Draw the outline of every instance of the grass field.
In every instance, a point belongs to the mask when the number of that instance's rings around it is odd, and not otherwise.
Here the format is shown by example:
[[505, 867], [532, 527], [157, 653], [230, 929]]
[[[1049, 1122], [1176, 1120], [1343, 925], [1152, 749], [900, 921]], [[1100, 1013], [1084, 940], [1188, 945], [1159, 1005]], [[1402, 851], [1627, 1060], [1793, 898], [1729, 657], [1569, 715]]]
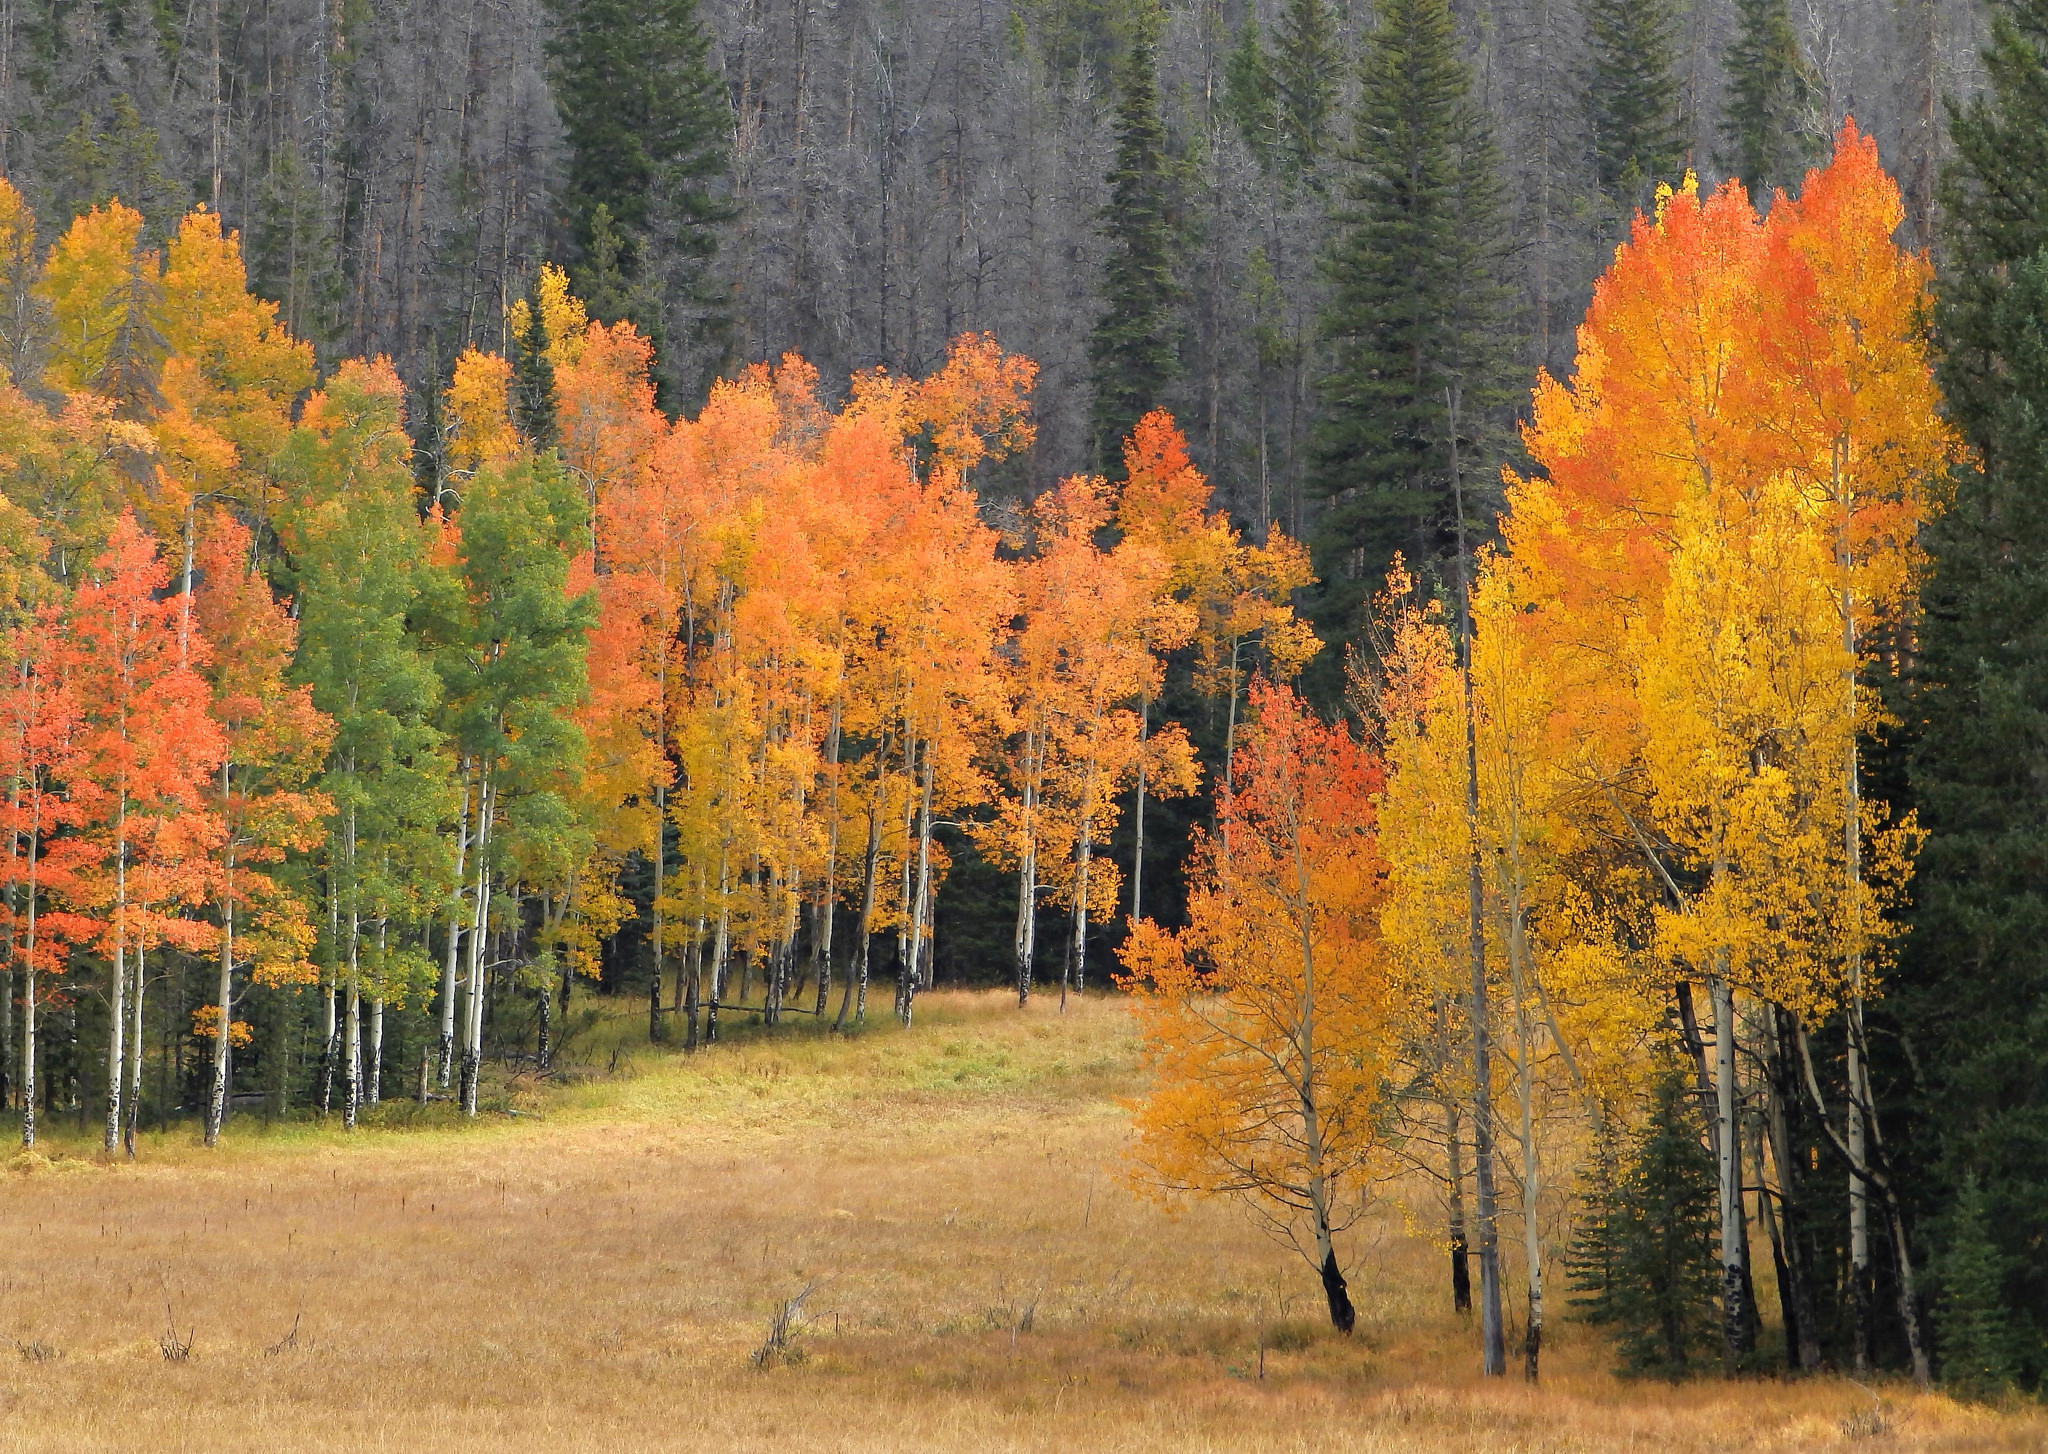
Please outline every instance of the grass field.
[[[2048, 1417], [1833, 1379], [1630, 1385], [1609, 1377], [1599, 1341], [1569, 1323], [1553, 1332], [1541, 1388], [1477, 1377], [1472, 1333], [1449, 1313], [1439, 1255], [1389, 1214], [1354, 1281], [1362, 1322], [1352, 1341], [1327, 1332], [1314, 1279], [1227, 1205], [1168, 1210], [1132, 1196], [1119, 1177], [1123, 1097], [1138, 1085], [1127, 1019], [1109, 1000], [1018, 1013], [999, 996], [937, 994], [920, 1001], [919, 1026], [845, 1040], [736, 1038], [692, 1060], [633, 1052], [626, 1007], [579, 1042], [590, 1076], [566, 1087], [506, 1087], [520, 1114], [461, 1128], [400, 1103], [364, 1129], [240, 1126], [213, 1155], [187, 1130], [144, 1140], [137, 1163], [109, 1165], [59, 1140], [0, 1178], [0, 1334], [0, 1448], [196, 1450], [488, 1449], [1351, 1451], [2043, 1450]], [[808, 1289], [783, 1355], [756, 1363], [774, 1311]]]

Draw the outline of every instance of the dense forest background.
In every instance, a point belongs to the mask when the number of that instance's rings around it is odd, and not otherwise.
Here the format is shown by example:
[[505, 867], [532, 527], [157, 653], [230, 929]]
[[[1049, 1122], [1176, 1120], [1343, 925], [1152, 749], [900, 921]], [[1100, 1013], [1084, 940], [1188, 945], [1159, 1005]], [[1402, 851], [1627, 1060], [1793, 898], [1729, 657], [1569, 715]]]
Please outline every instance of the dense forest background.
[[[1330, 245], [1361, 141], [1360, 58], [1373, 7], [1320, 0], [1199, 0], [1154, 14], [1132, 0], [705, 0], [633, 6], [597, 0], [7, 0], [0, 7], [0, 166], [44, 217], [67, 217], [117, 194], [162, 230], [196, 200], [242, 231], [256, 287], [327, 360], [387, 353], [401, 371], [431, 456], [434, 397], [465, 345], [507, 349], [503, 317], [545, 258], [567, 263], [598, 316], [631, 316], [660, 343], [667, 404], [680, 408], [736, 364], [801, 351], [830, 382], [874, 365], [923, 374], [962, 330], [985, 330], [1039, 363], [1037, 448], [993, 486], [1034, 491], [1101, 460], [1089, 339], [1103, 311], [1107, 233], [1134, 52], [1152, 62], [1173, 357], [1156, 400], [1186, 421], [1197, 462], [1244, 521], [1268, 515], [1304, 535], [1315, 496], [1309, 438]], [[1985, 22], [1969, 0], [1459, 1], [1456, 42], [1499, 150], [1501, 252], [1516, 373], [1563, 369], [1591, 287], [1638, 196], [1601, 156], [1616, 96], [1669, 113], [1679, 156], [1709, 183], [1738, 172], [1754, 187], [1792, 181], [1848, 113], [1874, 136], [1907, 196], [1910, 229], [1925, 236], [1944, 131], [1938, 98], [1978, 90]], [[1777, 133], [1761, 153], [1743, 124]]]

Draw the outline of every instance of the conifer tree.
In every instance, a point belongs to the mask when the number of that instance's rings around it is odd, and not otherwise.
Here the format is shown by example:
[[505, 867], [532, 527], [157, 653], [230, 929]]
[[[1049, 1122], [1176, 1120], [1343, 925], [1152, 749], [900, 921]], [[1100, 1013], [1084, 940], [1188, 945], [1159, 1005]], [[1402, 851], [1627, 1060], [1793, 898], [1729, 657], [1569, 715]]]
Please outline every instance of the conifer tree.
[[1950, 1237], [1932, 1248], [1952, 1299], [1967, 1196], [1979, 1199], [1987, 1248], [1972, 1255], [1972, 1290], [1963, 1304], [1942, 1303], [1937, 1332], [1951, 1378], [1957, 1335], [1982, 1345], [1993, 1299], [2008, 1321], [2013, 1377], [2031, 1387], [2048, 1375], [2048, 1280], [2038, 1253], [2048, 1181], [2048, 1089], [2039, 1072], [2039, 1047], [2048, 1036], [2048, 902], [2040, 867], [2048, 853], [2048, 787], [2035, 769], [2048, 747], [2048, 418], [2048, 224], [2039, 205], [2048, 194], [2048, 2], [2023, 0], [1996, 15], [1986, 56], [1990, 89], [1950, 116], [1957, 157], [1944, 181], [1936, 325], [1944, 351], [1939, 375], [1953, 418], [1974, 450], [1975, 465], [1957, 469], [1952, 504], [1926, 531], [1932, 562], [1903, 720], [1914, 725], [1909, 779], [1927, 841], [1919, 861], [1914, 919], [1888, 999], [1914, 1039], [1919, 1109], [1894, 1159], [1934, 1173], [1920, 1195]]
[[1941, 1287], [1942, 1372], [1944, 1384], [1968, 1396], [1993, 1397], [2009, 1389], [2013, 1376], [2012, 1341], [2005, 1300], [2006, 1260], [1993, 1235], [1982, 1187], [1973, 1176], [1964, 1180], [1939, 1268]]
[[1178, 273], [1182, 244], [1157, 76], [1157, 39], [1161, 18], [1154, 0], [1140, 0], [1133, 17], [1130, 40], [1115, 69], [1118, 144], [1115, 163], [1107, 178], [1112, 194], [1100, 220], [1108, 248], [1101, 288], [1103, 309], [1088, 343], [1094, 389], [1093, 423], [1097, 462], [1107, 470], [1118, 460], [1120, 444], [1142, 416], [1165, 402], [1166, 389], [1181, 375], [1179, 306], [1183, 292]]
[[1361, 607], [1397, 550], [1427, 569], [1450, 553], [1456, 538], [1450, 471], [1454, 443], [1461, 447], [1467, 485], [1491, 474], [1473, 448], [1505, 394], [1500, 342], [1506, 299], [1498, 278], [1501, 199], [1495, 150], [1484, 110], [1474, 103], [1447, 0], [1390, 0], [1367, 42], [1350, 182], [1325, 267], [1332, 291], [1322, 324], [1331, 364], [1320, 382], [1320, 411], [1314, 428], [1315, 489], [1325, 501], [1311, 538], [1322, 592], [1314, 612], [1326, 637], [1357, 631]]
[[514, 373], [512, 404], [515, 424], [531, 448], [540, 453], [555, 448], [559, 437], [556, 408], [555, 371], [549, 356], [549, 337], [544, 308], [532, 305], [525, 311], [526, 325], [517, 342], [518, 355]]
[[559, 0], [560, 27], [549, 50], [555, 64], [554, 96], [573, 158], [565, 198], [573, 243], [592, 271], [583, 281], [587, 292], [616, 297], [617, 287], [600, 287], [608, 262], [634, 284], [632, 317], [659, 344], [673, 333], [667, 313], [699, 293], [703, 270], [718, 246], [718, 227], [732, 215], [718, 188], [726, 167], [727, 101], [695, 0]]
[[1722, 132], [1725, 149], [1715, 160], [1730, 175], [1738, 177], [1760, 202], [1775, 187], [1795, 187], [1805, 168], [1819, 151], [1826, 134], [1826, 119], [1816, 115], [1817, 99], [1812, 71], [1800, 48], [1787, 0], [1737, 0], [1737, 36], [1723, 59], [1729, 81]]
[[1717, 1224], [1713, 1164], [1705, 1147], [1699, 1113], [1683, 1071], [1673, 1066], [1653, 1084], [1648, 1118], [1621, 1155], [1611, 1144], [1598, 1149], [1591, 1174], [1581, 1183], [1587, 1195], [1586, 1219], [1572, 1245], [1568, 1266], [1575, 1305], [1588, 1320], [1609, 1329], [1627, 1373], [1677, 1377], [1713, 1338], [1718, 1279], [1714, 1246]]
[[1282, 165], [1295, 177], [1310, 177], [1328, 149], [1336, 116], [1339, 49], [1334, 16], [1326, 0], [1289, 0], [1279, 19], [1271, 68], [1275, 88], [1277, 139]]
[[1674, 182], [1686, 149], [1674, 63], [1680, 18], [1673, 0], [1585, 0], [1584, 15], [1593, 55], [1586, 102], [1599, 189], [1624, 222], [1632, 211], [1647, 207], [1658, 182]]

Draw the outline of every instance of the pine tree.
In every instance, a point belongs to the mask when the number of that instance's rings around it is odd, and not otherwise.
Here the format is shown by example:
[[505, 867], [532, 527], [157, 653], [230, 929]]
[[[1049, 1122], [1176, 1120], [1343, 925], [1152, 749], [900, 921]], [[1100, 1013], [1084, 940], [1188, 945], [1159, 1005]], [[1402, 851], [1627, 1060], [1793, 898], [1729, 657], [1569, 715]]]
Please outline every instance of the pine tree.
[[1276, 163], [1278, 130], [1276, 84], [1272, 62], [1261, 42], [1255, 7], [1248, 7], [1232, 51], [1225, 64], [1225, 109], [1238, 128], [1246, 144], [1263, 168], [1270, 168]]
[[1572, 1245], [1568, 1267], [1575, 1304], [1588, 1319], [1609, 1329], [1626, 1373], [1678, 1377], [1714, 1338], [1717, 1289], [1715, 1169], [1704, 1145], [1701, 1118], [1685, 1073], [1672, 1067], [1653, 1082], [1648, 1120], [1620, 1155], [1612, 1144], [1598, 1148], [1587, 1178], [1587, 1217]]
[[1818, 116], [1813, 74], [1800, 49], [1787, 0], [1737, 0], [1737, 36], [1724, 58], [1729, 83], [1722, 132], [1725, 149], [1715, 160], [1730, 175], [1740, 178], [1753, 195], [1761, 199], [1774, 187], [1795, 187], [1808, 163], [1816, 156], [1826, 135], [1826, 119]]
[[1109, 245], [1101, 287], [1103, 307], [1088, 344], [1094, 390], [1093, 424], [1098, 465], [1109, 470], [1120, 457], [1120, 444], [1143, 415], [1164, 403], [1167, 389], [1182, 372], [1179, 354], [1181, 283], [1178, 275], [1182, 242], [1157, 78], [1157, 37], [1162, 18], [1152, 0], [1142, 0], [1133, 19], [1130, 41], [1115, 70], [1118, 146], [1114, 165], [1107, 177], [1112, 194], [1100, 220]]
[[2010, 1388], [2013, 1372], [2010, 1329], [2004, 1301], [2006, 1260], [1994, 1238], [1981, 1185], [1972, 1176], [1963, 1182], [1943, 1256], [1938, 1264], [1941, 1286], [1939, 1327], [1941, 1338], [1943, 1382], [1970, 1397], [1993, 1397]]
[[1271, 67], [1275, 90], [1277, 139], [1282, 164], [1293, 177], [1312, 177], [1328, 148], [1335, 119], [1340, 62], [1335, 18], [1326, 0], [1288, 0], [1278, 25]]
[[1475, 447], [1506, 393], [1500, 339], [1506, 331], [1497, 242], [1503, 232], [1496, 151], [1484, 110], [1473, 102], [1447, 0], [1390, 0], [1367, 42], [1351, 180], [1325, 267], [1332, 294], [1321, 323], [1331, 364], [1319, 383], [1320, 410], [1313, 432], [1314, 486], [1325, 502], [1311, 536], [1322, 590], [1314, 612], [1325, 636], [1349, 635], [1397, 550], [1427, 567], [1448, 554], [1456, 537], [1450, 465], [1456, 443], [1467, 489], [1492, 473]]
[[1633, 210], [1647, 208], [1658, 182], [1675, 182], [1686, 148], [1674, 62], [1680, 18], [1673, 0], [1585, 0], [1584, 17], [1594, 56], [1586, 100], [1598, 186], [1624, 222]]
[[573, 243], [587, 264], [597, 264], [600, 245], [610, 246], [613, 264], [640, 287], [641, 299], [631, 316], [658, 344], [675, 332], [668, 314], [687, 303], [704, 304], [703, 273], [718, 244], [718, 227], [732, 215], [718, 188], [726, 168], [727, 101], [695, 0], [559, 0], [560, 27], [549, 49], [555, 65], [554, 97], [573, 158], [565, 197]]
[[1596, 1129], [1591, 1151], [1577, 1178], [1573, 1198], [1581, 1210], [1565, 1258], [1571, 1308], [1584, 1320], [1603, 1325], [1614, 1322], [1621, 1232], [1627, 1221], [1627, 1203], [1624, 1194], [1623, 1146], [1619, 1129], [1611, 1111]]
[[[1936, 326], [1944, 350], [1940, 379], [1954, 419], [1976, 454], [1976, 466], [1957, 469], [1952, 504], [1927, 530], [1932, 566], [1902, 720], [1914, 724], [1909, 773], [1921, 825], [1930, 833], [1917, 867], [1915, 917], [1886, 1001], [1915, 1044], [1917, 1109], [1894, 1159], [1933, 1172], [1920, 1196], [1931, 1211], [1958, 1207], [1973, 1176], [1988, 1239], [2004, 1269], [1996, 1294], [2009, 1320], [2014, 1377], [2034, 1387], [2048, 1374], [2048, 1279], [2038, 1250], [2048, 1186], [2048, 1087], [2039, 1072], [2039, 1047], [2048, 1037], [2048, 786], [2036, 769], [2048, 750], [2048, 412], [2048, 225], [2039, 204], [2048, 194], [2048, 2], [2023, 0], [1996, 17], [1987, 57], [1990, 91], [1950, 115], [1957, 156], [1945, 180]], [[1952, 1214], [1933, 1221], [1961, 1228], [1968, 1219]], [[1954, 1238], [1936, 1259], [1958, 1256]]]
[[548, 354], [550, 341], [544, 311], [539, 305], [526, 308], [526, 326], [517, 341], [517, 355], [512, 388], [513, 419], [521, 435], [536, 452], [555, 449], [559, 439], [556, 407], [555, 370]]

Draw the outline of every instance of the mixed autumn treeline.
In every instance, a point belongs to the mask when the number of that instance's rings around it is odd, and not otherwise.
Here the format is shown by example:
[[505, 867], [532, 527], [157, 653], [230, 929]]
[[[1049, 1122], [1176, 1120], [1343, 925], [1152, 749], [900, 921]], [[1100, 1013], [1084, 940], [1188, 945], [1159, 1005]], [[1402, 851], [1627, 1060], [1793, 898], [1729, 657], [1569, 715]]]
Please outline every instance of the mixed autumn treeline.
[[[1870, 685], [1910, 652], [1929, 564], [1922, 541], [1964, 453], [1942, 410], [1926, 328], [1933, 269], [1895, 244], [1901, 202], [1870, 141], [1848, 125], [1830, 163], [1761, 214], [1741, 187], [1665, 189], [1599, 283], [1569, 382], [1540, 377], [1525, 443], [1534, 471], [1510, 471], [1499, 545], [1475, 551], [1456, 459], [1450, 462], [1464, 584], [1451, 602], [1424, 598], [1397, 564], [1368, 649], [1350, 657], [1351, 705], [1367, 739], [1319, 724], [1285, 688], [1260, 689], [1254, 737], [1198, 863], [1187, 929], [1139, 925], [1125, 953], [1159, 1084], [1139, 1117], [1144, 1177], [1158, 1186], [1247, 1196], [1318, 1268], [1337, 1327], [1354, 1319], [1336, 1242], [1378, 1178], [1420, 1166], [1447, 1216], [1455, 1298], [1469, 1298], [1468, 1249], [1477, 1250], [1486, 1368], [1505, 1370], [1505, 1275], [1520, 1273], [1524, 1367], [1536, 1377], [1556, 1263], [1568, 1263], [1576, 1304], [1614, 1327], [1636, 1370], [1756, 1366], [1761, 1328], [1751, 1239], [1770, 1249], [1783, 1360], [1793, 1371], [1900, 1361], [1924, 1384], [1933, 1370], [1923, 1263], [1905, 1216], [1911, 1197], [1871, 1083], [1868, 1009], [1894, 966], [1921, 826], [1864, 788], [1859, 758], [1892, 717]], [[1996, 1282], [1957, 1274], [1971, 1256], [1991, 1264], [1986, 1229], [1950, 1223], [1942, 1235], [1944, 1365], [1957, 1382], [1991, 1388], [2014, 1368]]]
[[[1148, 413], [1124, 443], [1121, 479], [1073, 477], [1013, 514], [981, 505], [972, 472], [1028, 444], [1032, 364], [970, 334], [928, 378], [859, 374], [836, 409], [795, 357], [719, 385], [695, 419], [655, 408], [648, 342], [629, 324], [594, 323], [551, 268], [505, 320], [515, 357], [466, 352], [428, 422], [442, 457], [416, 472], [397, 378], [382, 361], [348, 361], [325, 377], [246, 285], [236, 241], [202, 208], [158, 252], [119, 204], [90, 211], [40, 254], [26, 206], [0, 192], [7, 232], [6, 524], [9, 1035], [26, 1140], [35, 1135], [40, 1010], [103, 1004], [108, 1149], [134, 1133], [151, 966], [206, 964], [215, 985], [184, 1033], [207, 1046], [205, 1134], [219, 1135], [251, 986], [297, 986], [319, 1019], [313, 1095], [351, 1125], [391, 1075], [386, 1010], [432, 1007], [416, 1075], [476, 1112], [491, 1017], [532, 1007], [531, 1058], [545, 1068], [578, 973], [590, 974], [647, 896], [649, 1039], [714, 1040], [721, 1013], [855, 1023], [884, 972], [903, 1022], [930, 976], [936, 901], [960, 842], [1015, 875], [1014, 990], [1032, 994], [1041, 904], [1066, 910], [1061, 991], [1087, 983], [1090, 922], [1129, 907], [1124, 982], [1138, 993], [1157, 1090], [1139, 1114], [1140, 1160], [1160, 1186], [1245, 1194], [1309, 1255], [1339, 1327], [1352, 1323], [1342, 1238], [1370, 1177], [1406, 1164], [1443, 1195], [1455, 1299], [1477, 1295], [1488, 1370], [1506, 1368], [1507, 1278], [1521, 1271], [1525, 1368], [1538, 1369], [1560, 1209], [1583, 1213], [1569, 1264], [1593, 1311], [1655, 1347], [1638, 1364], [1676, 1369], [1716, 1344], [1733, 1367], [1758, 1356], [1751, 1236], [1769, 1243], [1787, 1362], [1933, 1366], [1904, 1188], [1870, 1081], [1866, 1011], [1890, 969], [1921, 829], [1863, 786], [1859, 749], [1887, 714], [1863, 683], [1913, 641], [1928, 524], [1962, 448], [1942, 418], [1925, 331], [1929, 266], [1896, 246], [1900, 196], [1852, 125], [1829, 164], [1761, 216], [1739, 184], [1662, 194], [1596, 291], [1569, 383], [1542, 377], [1495, 546], [1489, 461], [1448, 458], [1459, 588], [1431, 601], [1398, 566], [1349, 672], [1352, 728], [1320, 721], [1285, 684], [1317, 647], [1289, 604], [1310, 581], [1302, 551], [1276, 529], [1252, 546], [1216, 511], [1170, 417]], [[1147, 799], [1192, 792], [1200, 771], [1186, 730], [1159, 712], [1171, 656], [1223, 718], [1213, 830], [1196, 834], [1184, 928], [1145, 920], [1142, 883], [1102, 850], [1128, 811], [1141, 850]], [[1711, 1159], [1707, 1220], [1657, 1210], [1652, 1150], [1668, 1128]], [[1627, 1225], [1715, 1275], [1642, 1280]]]
[[1014, 974], [1020, 1000], [1032, 993], [1040, 905], [1070, 910], [1061, 985], [1085, 983], [1089, 918], [1114, 912], [1120, 865], [1098, 854], [1127, 803], [1192, 790], [1198, 771], [1184, 730], [1152, 719], [1166, 651], [1190, 652], [1204, 690], [1239, 701], [1254, 653], [1287, 669], [1314, 647], [1286, 601], [1308, 578], [1301, 550], [1280, 536], [1252, 547], [1216, 512], [1170, 418], [1150, 415], [1128, 443], [1123, 484], [1075, 477], [999, 529], [983, 521], [967, 476], [1028, 442], [1032, 365], [970, 335], [922, 382], [866, 373], [835, 412], [819, 402], [814, 371], [793, 358], [719, 386], [698, 418], [671, 422], [654, 407], [649, 344], [628, 324], [594, 324], [552, 269], [508, 319], [519, 357], [464, 354], [435, 421], [446, 455], [430, 489], [417, 484], [396, 377], [383, 361], [347, 361], [316, 385], [312, 356], [247, 289], [236, 239], [196, 208], [160, 253], [118, 202], [79, 217], [41, 256], [21, 198], [2, 191], [16, 324], [4, 405], [10, 612], [8, 909], [24, 1140], [35, 1135], [42, 1008], [93, 998], [106, 1007], [106, 1145], [131, 1139], [140, 1104], [149, 966], [204, 958], [218, 973], [189, 1030], [212, 1047], [204, 1101], [209, 1140], [226, 1114], [247, 986], [310, 986], [320, 1016], [316, 1097], [351, 1123], [387, 1082], [386, 1009], [433, 1006], [439, 1043], [421, 1048], [419, 1094], [435, 1079], [475, 1113], [487, 1023], [509, 997], [536, 1008], [533, 1055], [545, 1069], [559, 1012], [630, 916], [622, 873], [651, 875], [650, 1036], [716, 1039], [722, 1010], [862, 1021], [871, 979], [892, 935], [897, 1016], [930, 979], [935, 900], [949, 865], [935, 826], [952, 822], [1018, 879]]

